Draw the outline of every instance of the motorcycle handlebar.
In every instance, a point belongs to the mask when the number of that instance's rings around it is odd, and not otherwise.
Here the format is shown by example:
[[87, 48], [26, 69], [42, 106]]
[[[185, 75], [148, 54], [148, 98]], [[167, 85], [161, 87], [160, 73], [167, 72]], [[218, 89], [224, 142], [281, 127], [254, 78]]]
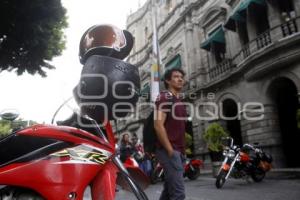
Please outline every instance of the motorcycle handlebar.
[[245, 147], [249, 148], [255, 152], [256, 153], [262, 153], [262, 150], [259, 148], [255, 147], [252, 145], [248, 144], [244, 144], [243, 147]]

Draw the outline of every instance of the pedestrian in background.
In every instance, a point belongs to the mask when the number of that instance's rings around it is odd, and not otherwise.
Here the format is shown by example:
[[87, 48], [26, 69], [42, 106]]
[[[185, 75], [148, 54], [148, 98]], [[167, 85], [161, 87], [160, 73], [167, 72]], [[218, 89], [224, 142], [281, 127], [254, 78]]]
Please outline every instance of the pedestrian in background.
[[135, 149], [131, 142], [130, 143], [130, 138], [129, 133], [124, 133], [121, 140], [120, 145], [120, 158], [122, 162], [125, 162], [128, 157], [133, 153]]
[[185, 192], [183, 176], [184, 170], [183, 166], [185, 157], [185, 126], [187, 114], [185, 107], [182, 103], [180, 97], [180, 93], [184, 85], [184, 72], [180, 69], [172, 69], [165, 72], [164, 83], [167, 91], [161, 92], [156, 102], [156, 108], [157, 114], [154, 120], [154, 125], [158, 140], [156, 152], [156, 157], [163, 167], [165, 172], [164, 185], [160, 198], [160, 200], [181, 200], [185, 199]]
[[132, 138], [132, 142], [135, 147], [135, 152], [136, 150], [135, 156], [136, 154], [135, 158], [138, 163], [141, 170], [149, 177], [151, 176], [152, 166], [151, 161], [148, 155], [144, 152], [144, 148], [143, 145], [137, 135], [134, 133]]

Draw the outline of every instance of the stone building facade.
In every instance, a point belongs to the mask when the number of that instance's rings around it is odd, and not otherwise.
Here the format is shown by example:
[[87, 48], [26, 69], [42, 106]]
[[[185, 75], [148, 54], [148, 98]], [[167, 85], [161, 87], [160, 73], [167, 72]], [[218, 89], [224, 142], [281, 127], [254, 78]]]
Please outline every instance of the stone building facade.
[[[161, 64], [160, 69], [161, 75], [167, 68], [180, 67], [185, 71], [187, 82], [185, 88], [186, 99], [189, 103], [190, 113], [193, 118], [192, 123], [194, 147], [194, 152], [203, 159], [208, 159], [206, 145], [203, 140], [202, 136], [208, 124], [214, 121], [221, 123], [228, 131], [238, 144], [258, 142], [265, 150], [273, 155], [275, 168], [290, 167], [300, 167], [300, 159], [295, 157], [296, 148], [300, 143], [300, 129], [299, 124], [300, 106], [299, 102], [300, 90], [300, 0], [159, 0], [149, 0], [138, 10], [127, 18], [127, 29], [135, 36], [135, 45], [128, 59], [129, 62], [134, 64], [139, 68], [142, 90], [145, 94], [149, 91], [152, 44], [152, 14], [156, 15], [158, 36], [159, 40]], [[139, 108], [140, 118], [146, 117], [149, 108], [141, 106]], [[141, 131], [141, 124], [126, 120], [128, 124], [133, 125], [135, 130]], [[141, 98], [140, 103], [146, 100]]]

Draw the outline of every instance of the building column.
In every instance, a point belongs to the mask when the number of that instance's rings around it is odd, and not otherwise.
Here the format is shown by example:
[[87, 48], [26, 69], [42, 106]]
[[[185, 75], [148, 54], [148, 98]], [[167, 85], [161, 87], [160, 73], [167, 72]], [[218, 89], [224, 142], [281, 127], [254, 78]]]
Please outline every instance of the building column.
[[300, 0], [294, 0], [293, 3], [294, 3], [294, 7], [296, 14], [296, 16], [300, 16]]
[[197, 71], [199, 71], [199, 75], [197, 78], [197, 84], [200, 85], [200, 86], [205, 84], [209, 79], [208, 71], [210, 67], [211, 62], [209, 53], [205, 50], [200, 48], [201, 42], [203, 42], [205, 39], [205, 34], [204, 29], [198, 26], [199, 28], [199, 33], [198, 31], [199, 39], [200, 43], [196, 44], [199, 46], [200, 54], [197, 56], [200, 56], [200, 64], [198, 69], [197, 67]]
[[195, 57], [194, 52], [195, 50], [193, 38], [193, 25], [191, 21], [191, 16], [187, 15], [185, 19], [185, 29], [187, 48], [187, 67], [189, 70], [189, 77], [196, 73], [195, 64]]
[[192, 18], [193, 30], [194, 28], [193, 35], [194, 50], [195, 64], [195, 72], [197, 72], [203, 65], [201, 63], [201, 53], [200, 44], [201, 42], [199, 32], [200, 34], [199, 20], [196, 18], [197, 14], [195, 11], [193, 11], [192, 16], [193, 16]]
[[[294, 0], [293, 3], [294, 3], [295, 15], [296, 17], [300, 17], [300, 0]], [[298, 33], [300, 30], [300, 19], [296, 19], [296, 23], [298, 28]]]
[[[277, 3], [272, 1], [273, 2], [266, 1], [267, 3], [268, 16], [268, 20], [270, 25], [270, 28], [275, 27], [281, 24], [281, 14]], [[272, 33], [271, 38], [272, 36], [272, 41], [278, 41], [281, 37], [282, 39], [282, 32], [280, 28], [278, 28], [272, 31]]]
[[272, 2], [266, 1], [267, 2], [268, 18], [270, 26], [270, 27], [274, 27], [281, 24], [281, 14], [279, 8], [278, 9], [278, 4], [276, 2]]
[[243, 46], [240, 41], [240, 38], [238, 32], [238, 25], [237, 28], [236, 32], [231, 31], [229, 30], [225, 31], [226, 45], [226, 53], [227, 57], [225, 58], [231, 58], [235, 56], [241, 49], [242, 45]]
[[251, 41], [257, 38], [257, 36], [255, 24], [254, 20], [255, 16], [254, 14], [256, 13], [252, 12], [249, 12], [249, 9], [247, 9], [246, 19], [247, 29], [248, 33], [249, 41]]

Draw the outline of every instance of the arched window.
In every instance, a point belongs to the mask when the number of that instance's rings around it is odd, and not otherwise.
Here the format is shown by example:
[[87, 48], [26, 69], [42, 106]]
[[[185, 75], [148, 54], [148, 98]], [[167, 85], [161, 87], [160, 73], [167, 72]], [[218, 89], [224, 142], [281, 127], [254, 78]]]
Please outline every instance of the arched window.
[[292, 18], [295, 18], [296, 13], [295, 12], [293, 2], [292, 0], [287, 0], [283, 1], [281, 0], [277, 0], [278, 6], [281, 13], [282, 19], [284, 22], [288, 21]]
[[225, 40], [224, 31], [222, 26], [219, 26], [208, 34], [208, 37], [205, 41], [201, 43], [201, 48], [211, 52], [216, 62], [217, 63], [218, 63], [222, 62], [225, 58], [226, 49]]

